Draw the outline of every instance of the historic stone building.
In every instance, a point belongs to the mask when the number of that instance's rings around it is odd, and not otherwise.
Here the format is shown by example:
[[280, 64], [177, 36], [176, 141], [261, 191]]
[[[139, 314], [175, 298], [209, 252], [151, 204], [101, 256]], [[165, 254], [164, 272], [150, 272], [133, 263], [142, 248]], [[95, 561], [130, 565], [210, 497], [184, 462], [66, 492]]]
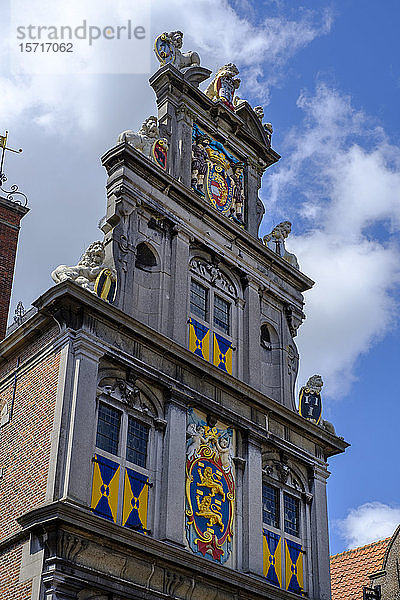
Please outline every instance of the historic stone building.
[[[281, 157], [271, 148], [271, 125], [262, 123], [263, 110], [235, 97], [237, 68], [230, 63], [219, 70], [204, 94], [198, 86], [211, 75], [194, 52], [181, 52], [182, 34], [159, 35], [155, 45], [161, 68], [149, 79], [157, 100], [158, 116], [147, 119], [138, 133], [126, 130], [102, 159], [107, 175], [107, 212], [100, 224], [105, 240], [92, 244], [75, 267], [59, 266], [52, 274], [56, 284], [36, 300], [21, 324], [12, 326], [0, 346], [0, 393], [2, 412], [0, 435], [0, 600], [112, 600], [177, 598], [181, 600], [288, 599], [301, 595], [316, 600], [330, 600], [329, 553], [326, 498], [327, 460], [348, 446], [316, 412], [300, 416], [293, 395], [299, 360], [294, 338], [303, 318], [303, 293], [314, 283], [299, 270], [296, 258], [284, 248], [291, 224], [284, 221], [261, 241], [258, 233], [264, 210], [258, 195], [263, 172]], [[305, 403], [321, 398], [311, 385], [304, 392]]]

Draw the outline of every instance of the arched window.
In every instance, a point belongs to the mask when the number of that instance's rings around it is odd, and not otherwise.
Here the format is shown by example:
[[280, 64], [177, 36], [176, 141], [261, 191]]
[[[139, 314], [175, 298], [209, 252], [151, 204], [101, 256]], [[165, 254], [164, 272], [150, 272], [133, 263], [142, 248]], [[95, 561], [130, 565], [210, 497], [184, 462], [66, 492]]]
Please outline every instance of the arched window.
[[276, 586], [304, 596], [306, 562], [304, 558], [304, 543], [306, 535], [306, 513], [302, 491], [303, 486], [298, 477], [286, 464], [276, 460], [266, 465], [264, 479], [262, 484], [263, 530], [264, 543], [263, 552], [263, 569], [264, 575], [269, 582]]
[[236, 350], [236, 343], [238, 327], [237, 322], [238, 302], [237, 289], [233, 282], [221, 268], [202, 258], [196, 257], [191, 260], [190, 269], [192, 273], [190, 279], [189, 326], [189, 348], [195, 354], [210, 362], [227, 373], [232, 374], [234, 369], [233, 351]]
[[261, 326], [260, 335], [260, 345], [266, 350], [271, 351], [272, 349], [272, 344], [270, 332], [267, 324], [265, 324]]
[[142, 269], [150, 269], [157, 265], [157, 259], [154, 253], [146, 243], [142, 242], [142, 243], [138, 244], [136, 251], [136, 259], [135, 266]]
[[149, 490], [153, 487], [152, 475], [154, 471], [157, 432], [155, 428], [155, 421], [158, 411], [155, 405], [141, 388], [121, 376], [108, 374], [99, 381], [98, 394], [96, 433], [93, 461], [93, 478], [91, 502], [91, 509], [94, 514], [129, 529], [151, 535], [152, 516], [149, 507], [154, 504], [154, 499]]

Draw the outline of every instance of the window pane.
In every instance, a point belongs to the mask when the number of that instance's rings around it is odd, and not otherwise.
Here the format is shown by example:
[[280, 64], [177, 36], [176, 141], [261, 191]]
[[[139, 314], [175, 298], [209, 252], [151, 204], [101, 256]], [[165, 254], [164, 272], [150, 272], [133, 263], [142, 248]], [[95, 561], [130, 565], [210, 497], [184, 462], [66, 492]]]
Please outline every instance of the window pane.
[[128, 425], [126, 459], [131, 462], [142, 467], [146, 467], [147, 448], [149, 428], [129, 416]]
[[270, 486], [266, 484], [263, 484], [262, 492], [263, 494], [263, 523], [266, 525], [270, 525], [274, 527], [279, 528], [279, 493], [277, 489]]
[[229, 335], [229, 314], [230, 304], [218, 296], [216, 294], [214, 297], [214, 325]]
[[200, 285], [194, 281], [191, 281], [190, 309], [191, 313], [192, 313], [199, 317], [203, 320], [207, 320], [207, 289]]
[[284, 528], [285, 532], [295, 536], [299, 536], [299, 500], [287, 494], [284, 494]]
[[108, 405], [100, 403], [99, 408], [97, 428], [96, 446], [99, 448], [116, 455], [118, 454], [118, 446], [120, 426], [121, 414], [119, 411]]

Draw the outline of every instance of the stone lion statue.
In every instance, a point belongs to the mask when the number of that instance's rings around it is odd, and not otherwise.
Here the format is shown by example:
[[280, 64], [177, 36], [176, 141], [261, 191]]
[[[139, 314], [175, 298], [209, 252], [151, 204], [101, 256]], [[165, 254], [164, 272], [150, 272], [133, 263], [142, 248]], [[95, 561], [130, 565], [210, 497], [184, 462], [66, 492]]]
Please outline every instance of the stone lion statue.
[[183, 45], [183, 33], [180, 31], [174, 31], [172, 32], [162, 34], [165, 36], [165, 40], [173, 45], [175, 49], [175, 59], [173, 63], [176, 68], [180, 70], [189, 67], [196, 66], [200, 66], [200, 58], [197, 52], [192, 51], [184, 52], [180, 52]]
[[127, 142], [147, 157], [152, 158], [152, 147], [156, 140], [158, 140], [168, 148], [168, 140], [160, 137], [157, 119], [155, 116], [149, 116], [142, 124], [138, 132], [134, 132], [133, 130], [127, 130], [122, 132], [118, 137], [117, 141], [118, 143]]
[[307, 393], [309, 393], [320, 394], [323, 386], [323, 381], [321, 376], [316, 374], [309, 378], [306, 384], [305, 389]]
[[271, 233], [263, 237], [263, 243], [269, 248], [274, 251], [295, 268], [299, 270], [299, 265], [296, 256], [293, 254], [286, 251], [285, 242], [291, 231], [291, 223], [288, 221], [284, 221], [275, 226], [271, 232]]
[[104, 263], [105, 255], [104, 244], [100, 241], [94, 241], [87, 249], [76, 266], [59, 265], [51, 274], [52, 279], [57, 284], [67, 280], [73, 281], [82, 287], [92, 292], [94, 291], [94, 282], [101, 271], [105, 268], [110, 269]]
[[215, 76], [204, 93], [213, 101], [221, 100], [227, 102], [233, 106], [239, 101], [234, 99], [235, 90], [239, 88], [240, 84], [240, 79], [236, 77], [239, 73], [238, 69], [233, 63], [229, 63], [219, 68]]

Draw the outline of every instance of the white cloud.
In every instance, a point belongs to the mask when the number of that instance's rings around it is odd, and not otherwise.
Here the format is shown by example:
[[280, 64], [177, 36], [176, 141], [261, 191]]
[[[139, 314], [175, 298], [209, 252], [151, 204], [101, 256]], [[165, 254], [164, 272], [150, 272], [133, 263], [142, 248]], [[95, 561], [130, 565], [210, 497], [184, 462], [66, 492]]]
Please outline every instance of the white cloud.
[[394, 236], [400, 225], [400, 149], [389, 144], [383, 131], [364, 114], [352, 107], [350, 99], [320, 83], [314, 95], [301, 94], [297, 105], [304, 111], [304, 121], [290, 132], [286, 141], [286, 153], [288, 157], [270, 178], [270, 195], [278, 218], [291, 217], [295, 233], [302, 226], [307, 233], [288, 240], [289, 249], [298, 255], [302, 270], [316, 281], [314, 288], [306, 294], [306, 320], [300, 331], [298, 341], [302, 358], [299, 385], [303, 384], [312, 373], [321, 373], [325, 382], [325, 394], [336, 397], [346, 394], [356, 377], [357, 358], [369, 349], [374, 342], [385, 334], [397, 315], [397, 307], [392, 294], [400, 279], [400, 252]]
[[383, 539], [392, 535], [400, 522], [400, 507], [393, 507], [376, 501], [363, 504], [357, 508], [351, 509], [345, 519], [336, 521], [335, 525], [339, 531], [342, 538], [346, 541], [348, 549], [354, 548], [365, 545], [369, 543]]
[[[259, 101], [268, 102], [270, 85], [283, 75], [282, 67], [298, 50], [304, 47], [317, 37], [329, 31], [332, 19], [327, 10], [303, 11], [296, 20], [274, 17], [254, 25], [248, 20], [240, 17], [226, 0], [205, 0], [189, 3], [184, 0], [171, 0], [167, 5], [153, 0], [151, 10], [152, 37], [165, 30], [181, 29], [185, 32], [184, 49], [196, 49], [200, 53], [203, 65], [213, 70], [227, 62], [237, 62], [242, 71], [242, 94], [250, 93], [259, 95]], [[0, 70], [0, 114], [6, 115], [9, 127], [22, 116], [32, 118], [34, 122], [47, 126], [46, 132], [57, 132], [68, 135], [72, 129], [81, 128], [84, 132], [95, 131], [114, 109], [115, 97], [108, 93], [114, 82], [106, 76], [71, 75], [36, 75], [28, 71], [34, 57], [16, 53], [20, 76], [11, 76], [7, 59]], [[88, 0], [83, 7], [79, 0], [72, 0], [67, 3], [57, 4], [55, 16], [56, 22], [66, 24], [80, 22], [83, 14], [91, 23], [101, 24], [119, 22], [123, 23], [132, 16], [132, 0], [121, 0], [113, 3]], [[15, 33], [9, 37], [3, 36], [0, 42], [0, 51], [5, 57], [7, 48], [16, 46]], [[41, 3], [43, 13], [52, 15], [53, 2]], [[32, 8], [28, 0], [17, 0], [24, 6], [27, 19]], [[263, 81], [265, 69], [268, 69], [268, 85]], [[84, 52], [83, 60], [87, 63], [88, 57]], [[153, 56], [154, 71], [157, 63]], [[135, 15], [139, 5], [135, 4]], [[135, 91], [131, 87], [132, 99]]]

